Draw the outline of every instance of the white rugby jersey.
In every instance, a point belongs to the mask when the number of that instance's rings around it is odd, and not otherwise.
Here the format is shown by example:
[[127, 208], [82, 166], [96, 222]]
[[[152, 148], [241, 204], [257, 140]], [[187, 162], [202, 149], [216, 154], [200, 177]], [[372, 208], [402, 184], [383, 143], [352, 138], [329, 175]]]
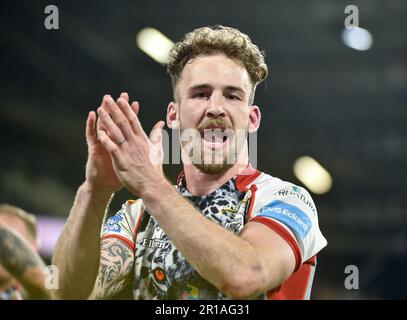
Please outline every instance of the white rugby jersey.
[[[178, 178], [177, 186], [180, 193], [194, 204], [199, 211], [209, 219], [238, 234], [246, 223], [253, 221], [266, 225], [284, 238], [293, 250], [296, 260], [295, 272], [280, 286], [260, 295], [257, 299], [309, 299], [316, 263], [316, 254], [328, 244], [319, 228], [317, 210], [311, 197], [305, 189], [253, 169], [249, 166], [243, 175], [238, 175], [213, 192], [203, 197], [192, 196], [185, 187], [183, 172]], [[134, 252], [135, 258], [134, 278], [134, 299], [226, 299], [220, 291], [196, 272], [149, 213], [141, 199], [127, 201], [117, 213], [106, 221], [102, 229], [101, 239], [113, 237], [123, 240]]]

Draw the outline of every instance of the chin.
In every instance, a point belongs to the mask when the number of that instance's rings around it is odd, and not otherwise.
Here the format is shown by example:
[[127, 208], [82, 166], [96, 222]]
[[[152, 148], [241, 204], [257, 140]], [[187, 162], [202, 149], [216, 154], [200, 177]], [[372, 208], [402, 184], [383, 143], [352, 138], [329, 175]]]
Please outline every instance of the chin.
[[232, 167], [233, 165], [234, 164], [222, 163], [220, 164], [193, 164], [202, 172], [208, 174], [218, 174], [226, 171]]

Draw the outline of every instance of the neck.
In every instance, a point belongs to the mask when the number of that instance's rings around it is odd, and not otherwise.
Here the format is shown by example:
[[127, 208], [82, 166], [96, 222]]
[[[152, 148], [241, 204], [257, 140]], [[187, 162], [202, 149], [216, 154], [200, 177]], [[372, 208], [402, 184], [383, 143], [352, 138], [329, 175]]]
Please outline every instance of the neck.
[[242, 152], [238, 160], [233, 166], [226, 170], [220, 173], [216, 174], [211, 174], [205, 173], [192, 164], [184, 164], [184, 171], [186, 184], [188, 191], [192, 194], [196, 196], [203, 196], [209, 194], [217, 189], [233, 177], [237, 175], [243, 171], [247, 167], [248, 163], [248, 156], [247, 152]]

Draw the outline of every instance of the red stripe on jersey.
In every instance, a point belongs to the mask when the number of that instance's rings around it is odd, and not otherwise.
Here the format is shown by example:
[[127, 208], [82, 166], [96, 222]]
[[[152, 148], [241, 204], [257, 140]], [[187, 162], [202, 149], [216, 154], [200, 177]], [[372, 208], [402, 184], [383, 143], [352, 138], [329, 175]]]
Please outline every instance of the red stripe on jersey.
[[313, 268], [315, 268], [316, 256], [314, 256], [306, 262], [283, 283], [275, 289], [268, 291], [267, 296], [267, 300], [301, 300], [305, 299], [308, 289], [312, 285], [311, 278], [311, 273]]
[[235, 184], [236, 188], [240, 191], [245, 192], [248, 190], [247, 186], [260, 176], [261, 172], [255, 169], [250, 165], [252, 164], [248, 164], [248, 166], [244, 169], [242, 173], [237, 176], [235, 180]]
[[181, 170], [181, 171], [178, 175], [176, 179], [177, 186], [177, 188], [180, 182], [181, 177], [185, 176], [184, 175], [184, 170]]
[[134, 252], [135, 246], [133, 242], [127, 238], [121, 235], [117, 234], [106, 234], [108, 235], [104, 235], [101, 239], [103, 240], [109, 238], [116, 238], [121, 240], [126, 244], [127, 244], [130, 249]]
[[250, 200], [250, 202], [247, 215], [247, 220], [249, 221], [251, 218], [252, 211], [254, 206], [256, 194], [257, 188], [258, 187], [254, 184], [253, 184], [250, 189], [252, 193]]

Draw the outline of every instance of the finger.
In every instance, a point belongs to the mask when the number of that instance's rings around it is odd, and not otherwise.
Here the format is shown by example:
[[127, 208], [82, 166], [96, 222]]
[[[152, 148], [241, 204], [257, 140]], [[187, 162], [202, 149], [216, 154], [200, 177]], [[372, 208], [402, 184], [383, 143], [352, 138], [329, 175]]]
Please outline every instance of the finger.
[[140, 135], [141, 135], [147, 138], [147, 136], [141, 125], [136, 113], [135, 113], [133, 107], [132, 109], [128, 102], [123, 99], [118, 99], [118, 104], [120, 108], [123, 113], [127, 118], [135, 134]]
[[[134, 137], [134, 133], [128, 120], [121, 110], [121, 109], [112, 98], [113, 97], [109, 96], [103, 101], [102, 108], [108, 113], [109, 113], [113, 121], [122, 133], [124, 137], [126, 140], [130, 140]], [[125, 101], [125, 99], [119, 98], [119, 100]]]
[[138, 115], [139, 109], [139, 103], [135, 101], [136, 102], [132, 102], [131, 106], [134, 112]]
[[106, 127], [103, 122], [99, 116], [97, 116], [96, 119], [96, 136], [98, 140], [98, 131], [101, 130], [106, 130]]
[[121, 131], [116, 125], [108, 113], [101, 107], [99, 108], [98, 109], [98, 114], [101, 121], [98, 130], [102, 130], [106, 132], [107, 132], [108, 136], [116, 143], [118, 143], [124, 140], [125, 140], [125, 138]]
[[162, 129], [164, 126], [164, 121], [160, 121], [155, 124], [150, 133], [149, 139], [151, 144], [150, 145], [150, 161], [155, 165], [157, 165], [162, 164], [163, 160], [162, 133]]
[[98, 115], [98, 109], [103, 106], [104, 101], [108, 98], [109, 95], [107, 94], [105, 94], [102, 99], [101, 105], [100, 105], [95, 114], [96, 114], [96, 130], [95, 128], [96, 134], [97, 139], [98, 137], [98, 131], [101, 130], [106, 130], [105, 124], [104, 126], [103, 123]]
[[99, 116], [98, 116], [96, 120], [96, 134], [98, 130], [106, 130], [106, 128], [104, 124], [101, 120]]
[[155, 145], [161, 143], [162, 139], [162, 130], [165, 124], [165, 122], [164, 121], [160, 121], [156, 123], [152, 129], [149, 136], [150, 141]]
[[89, 146], [96, 144], [98, 141], [96, 134], [95, 127], [96, 119], [96, 115], [94, 111], [90, 111], [87, 118], [86, 125], [86, 139]]
[[123, 98], [128, 102], [129, 102], [129, 96], [127, 92], [123, 92], [121, 93], [119, 99], [120, 97]]
[[98, 130], [98, 134], [100, 143], [103, 145], [108, 152], [116, 157], [117, 157], [119, 152], [119, 147], [115, 144], [104, 130]]

